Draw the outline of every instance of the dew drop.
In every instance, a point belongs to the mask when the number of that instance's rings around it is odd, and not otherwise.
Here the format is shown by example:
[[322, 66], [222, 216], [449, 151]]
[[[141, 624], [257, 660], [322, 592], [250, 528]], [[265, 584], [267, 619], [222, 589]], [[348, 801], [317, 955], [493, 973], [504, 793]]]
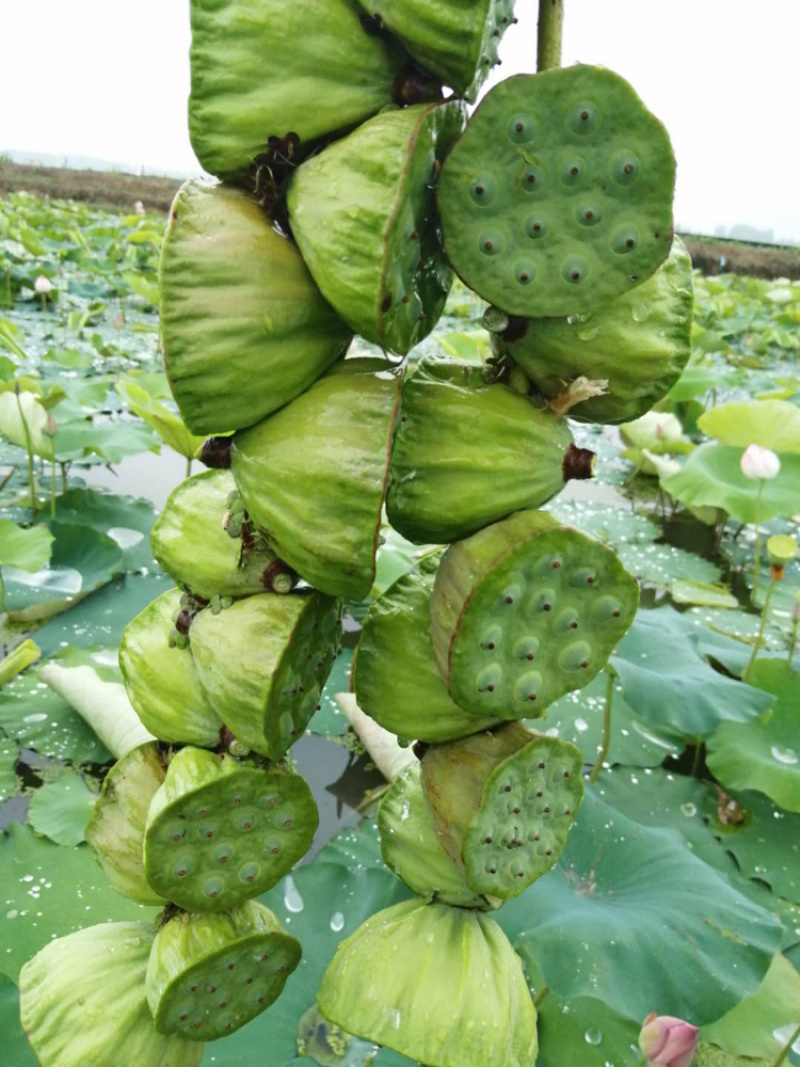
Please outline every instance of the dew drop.
[[302, 912], [304, 908], [304, 902], [302, 897], [296, 886], [293, 878], [290, 874], [286, 879], [284, 893], [284, 905], [289, 912], [296, 913]]
[[602, 1043], [603, 1037], [602, 1032], [591, 1026], [584, 1034], [584, 1039], [587, 1044], [594, 1046], [598, 1046]]
[[784, 765], [791, 766], [797, 765], [800, 761], [800, 757], [794, 749], [773, 745], [771, 748], [771, 754], [774, 760]]
[[330, 923], [330, 927], [333, 932], [337, 933], [343, 930], [345, 920], [342, 912], [338, 911], [332, 916]]

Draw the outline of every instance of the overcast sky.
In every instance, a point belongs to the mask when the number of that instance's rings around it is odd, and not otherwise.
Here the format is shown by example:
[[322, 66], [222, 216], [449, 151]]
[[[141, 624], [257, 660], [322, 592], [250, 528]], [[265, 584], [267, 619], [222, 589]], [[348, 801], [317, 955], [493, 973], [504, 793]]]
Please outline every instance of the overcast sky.
[[[604, 64], [626, 77], [671, 132], [678, 162], [676, 220], [684, 230], [712, 233], [717, 227], [745, 223], [800, 243], [800, 0], [567, 0], [563, 63], [580, 62]], [[189, 85], [189, 0], [139, 0], [129, 5], [100, 0], [1, 0], [3, 49], [0, 71], [0, 151], [97, 157], [152, 171], [193, 171], [198, 169], [186, 133], [186, 101]], [[516, 0], [520, 23], [505, 37], [501, 75], [535, 70], [536, 0]]]

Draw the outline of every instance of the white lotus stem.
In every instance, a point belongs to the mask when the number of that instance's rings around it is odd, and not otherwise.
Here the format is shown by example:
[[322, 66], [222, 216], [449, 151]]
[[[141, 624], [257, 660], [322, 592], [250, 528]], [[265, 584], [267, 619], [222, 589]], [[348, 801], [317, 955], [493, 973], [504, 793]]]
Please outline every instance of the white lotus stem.
[[121, 683], [103, 681], [89, 665], [67, 668], [51, 661], [40, 669], [39, 677], [74, 708], [76, 712], [88, 723], [116, 759], [142, 744], [156, 740], [145, 728], [129, 701], [124, 687]]
[[342, 712], [346, 717], [377, 767], [388, 781], [392, 782], [410, 765], [417, 761], [410, 747], [404, 748], [399, 744], [396, 736], [382, 727], [373, 719], [365, 714], [358, 706], [354, 694], [343, 692], [334, 696]]

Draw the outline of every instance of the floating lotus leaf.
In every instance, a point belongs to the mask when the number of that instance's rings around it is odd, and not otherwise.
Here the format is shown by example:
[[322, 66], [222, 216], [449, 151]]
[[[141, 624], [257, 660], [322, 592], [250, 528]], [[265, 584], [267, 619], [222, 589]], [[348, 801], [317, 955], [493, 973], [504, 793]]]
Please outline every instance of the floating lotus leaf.
[[447, 252], [457, 273], [482, 297], [509, 314], [532, 317], [559, 316], [591, 312], [647, 280], [668, 255], [673, 239], [672, 206], [675, 164], [667, 132], [623, 78], [605, 68], [577, 65], [534, 75], [517, 75], [500, 83], [486, 95], [444, 165], [438, 192]]
[[322, 1013], [346, 1031], [384, 1045], [432, 1067], [530, 1067], [537, 1054], [536, 1013], [520, 964], [503, 932], [492, 919], [480, 912], [411, 900], [376, 913], [341, 945], [327, 970], [317, 997]]
[[240, 600], [215, 615], [209, 607], [195, 617], [190, 631], [192, 655], [200, 683], [209, 703], [241, 743], [272, 759], [280, 759], [294, 742], [300, 738], [320, 702], [320, 695], [337, 654], [339, 633], [339, 605], [332, 597], [309, 591], [287, 595], [264, 593]]
[[181, 592], [175, 588], [160, 595], [127, 625], [120, 642], [119, 658], [129, 699], [146, 729], [163, 741], [213, 747], [219, 743], [222, 722], [212, 709], [201, 686], [190, 651], [170, 644], [170, 636], [181, 608]]
[[274, 914], [261, 904], [251, 901], [224, 913], [207, 915], [181, 912], [166, 921], [157, 932], [147, 967], [146, 990], [156, 1029], [161, 1033], [174, 1034], [193, 1041], [205, 1041], [227, 1036], [256, 1017], [279, 997], [290, 974], [296, 969], [301, 957], [301, 944], [288, 934]]
[[117, 1067], [124, 1059], [141, 1067], [197, 1067], [203, 1054], [202, 1046], [188, 1044], [178, 1037], [165, 1037], [157, 1032], [145, 998], [144, 978], [154, 934], [150, 923], [120, 922], [93, 926], [50, 942], [23, 967], [20, 977], [21, 1021], [42, 1067]]
[[173, 204], [160, 264], [161, 318], [165, 363], [171, 389], [187, 426], [194, 434], [217, 434], [254, 424], [302, 392], [347, 350], [352, 334], [324, 300], [293, 243], [274, 228], [271, 220], [253, 198], [235, 188], [193, 178], [182, 187]]
[[72, 770], [67, 770], [53, 781], [39, 787], [31, 797], [28, 809], [28, 821], [37, 833], [43, 834], [59, 845], [75, 846], [84, 841], [85, 825], [92, 812], [98, 795], [90, 789], [81, 775]]
[[324, 592], [358, 601], [366, 597], [374, 581], [376, 544], [379, 532], [391, 437], [399, 395], [400, 381], [382, 360], [356, 359], [345, 361], [281, 411], [234, 438], [232, 462], [233, 475], [250, 517], [264, 531], [274, 551], [309, 583]]
[[435, 188], [441, 162], [465, 123], [462, 105], [453, 103], [439, 106], [424, 105], [383, 112], [299, 167], [292, 180], [288, 196], [292, 230], [305, 260], [324, 296], [356, 333], [387, 350], [403, 355], [430, 333], [442, 313], [453, 275], [442, 248], [441, 229], [436, 211]]
[[549, 398], [559, 397], [577, 377], [608, 381], [606, 393], [579, 403], [570, 408], [569, 418], [595, 423], [622, 423], [638, 418], [661, 399], [678, 379], [691, 354], [691, 333], [693, 298], [691, 260], [681, 240], [676, 236], [668, 259], [646, 282], [586, 315], [513, 321], [506, 334], [493, 334], [493, 347], [498, 354], [508, 354], [523, 368], [539, 392]]
[[404, 380], [399, 417], [392, 450], [386, 511], [391, 525], [411, 541], [421, 543], [446, 543], [466, 537], [518, 510], [539, 507], [560, 492], [570, 478], [590, 478], [594, 472], [594, 453], [576, 447], [567, 424], [546, 407], [525, 398], [505, 384], [487, 382], [484, 368], [454, 360], [426, 359]]
[[800, 453], [800, 406], [783, 400], [762, 400], [764, 401], [734, 402], [718, 405], [703, 414], [698, 420], [698, 427], [702, 432], [726, 445], [743, 448], [756, 444], [774, 451], [795, 454]]

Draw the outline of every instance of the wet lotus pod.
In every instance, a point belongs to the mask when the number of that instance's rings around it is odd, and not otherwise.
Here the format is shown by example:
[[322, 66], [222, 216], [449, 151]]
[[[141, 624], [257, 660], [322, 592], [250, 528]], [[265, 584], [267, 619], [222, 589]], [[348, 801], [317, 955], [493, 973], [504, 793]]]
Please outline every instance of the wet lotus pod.
[[493, 335], [494, 353], [511, 356], [533, 382], [537, 390], [547, 398], [557, 398], [578, 377], [607, 380], [606, 393], [579, 403], [569, 409], [569, 417], [580, 421], [616, 424], [634, 420], [652, 408], [669, 390], [681, 374], [690, 356], [693, 300], [692, 262], [680, 238], [675, 236], [669, 258], [645, 283], [587, 315], [564, 318], [513, 320], [505, 332]]
[[378, 823], [383, 861], [415, 893], [426, 900], [463, 907], [484, 909], [492, 905], [485, 898], [471, 891], [467, 885], [463, 872], [453, 862], [443, 847], [435, 830], [420, 782], [420, 764], [416, 761], [400, 777], [396, 778], [381, 801], [378, 811]]
[[211, 705], [237, 739], [259, 754], [278, 760], [303, 733], [320, 700], [320, 696], [338, 650], [339, 628], [339, 604], [334, 598], [318, 593], [303, 592], [285, 596], [266, 593], [240, 600], [216, 614], [207, 608], [195, 617], [191, 631], [192, 654], [200, 682]]
[[99, 798], [93, 808], [85, 829], [85, 837], [112, 887], [123, 895], [142, 905], [163, 905], [168, 900], [152, 889], [145, 876], [143, 858], [143, 844], [148, 810], [152, 799], [164, 781], [166, 766], [156, 743], [148, 743], [128, 752], [116, 763], [105, 777]]
[[400, 388], [400, 376], [392, 373], [387, 361], [355, 358], [339, 364], [303, 395], [252, 429], [235, 435], [232, 458], [232, 471], [250, 517], [266, 533], [273, 550], [308, 583], [326, 593], [358, 601], [367, 596], [374, 581], [375, 555], [388, 467], [388, 459]]
[[512, 723], [487, 733], [429, 749], [422, 759], [422, 785], [439, 839], [473, 891], [504, 900], [516, 897], [556, 864], [583, 798], [582, 755], [576, 746], [554, 737], [533, 734], [519, 723]]
[[372, 603], [361, 632], [353, 671], [354, 689], [358, 706], [386, 729], [406, 739], [435, 743], [452, 740], [488, 728], [496, 723], [497, 719], [476, 716], [462, 710], [450, 699], [435, 660], [430, 635], [430, 604], [436, 570], [441, 557], [438, 553], [422, 560], [416, 570], [400, 577], [381, 597]]
[[381, 113], [348, 136], [307, 161], [296, 172], [289, 187], [288, 202], [293, 233], [305, 260], [324, 296], [355, 332], [386, 350], [403, 355], [430, 333], [442, 313], [453, 277], [442, 248], [441, 229], [435, 205], [435, 187], [442, 160], [464, 125], [463, 105], [453, 103], [439, 106], [423, 105]]
[[170, 763], [166, 779], [150, 805], [144, 842], [144, 868], [152, 888], [187, 911], [219, 912], [227, 910], [270, 889], [309, 849], [318, 825], [318, 810], [305, 780], [282, 764], [267, 768], [226, 755], [216, 755], [204, 750], [189, 747], [179, 750]]
[[154, 556], [168, 574], [181, 586], [206, 599], [216, 594], [220, 596], [241, 596], [264, 591], [275, 557], [260, 537], [248, 548], [241, 537], [232, 537], [225, 527], [231, 493], [236, 489], [231, 471], [211, 470], [194, 475], [180, 483], [171, 493], [151, 532], [151, 543]]
[[639, 597], [639, 586], [610, 548], [576, 530], [561, 526], [550, 514], [526, 510], [448, 548], [437, 573], [431, 605], [431, 633], [437, 661], [454, 702], [473, 713], [512, 719], [538, 717], [550, 703], [571, 690], [582, 688], [597, 675], [634, 619]]
[[427, 358], [404, 380], [399, 417], [392, 448], [387, 505], [389, 523], [406, 538], [417, 543], [447, 543], [466, 537], [515, 511], [538, 507], [560, 492], [568, 479], [593, 476], [595, 453], [575, 446], [568, 425], [540, 402], [529, 400], [504, 383], [486, 383], [484, 367], [449, 359]]
[[208, 1041], [226, 1036], [243, 1026], [269, 1007], [281, 994], [287, 979], [301, 961], [301, 944], [288, 934], [274, 914], [258, 902], [250, 901], [221, 915], [180, 912], [167, 920], [157, 933], [148, 964], [146, 982], [147, 998], [158, 1032], [178, 1035], [193, 1041]]
[[510, 25], [517, 20], [513, 18], [514, 0], [458, 0], [445, 3], [433, 3], [429, 0], [359, 0], [369, 14], [379, 18], [388, 31], [400, 39], [411, 56], [424, 68], [437, 76], [460, 95], [473, 99], [491, 70], [497, 64], [500, 39]]
[[221, 178], [248, 169], [255, 158], [266, 152], [268, 139], [294, 133], [303, 144], [363, 122], [405, 92], [403, 75], [410, 61], [400, 48], [382, 36], [368, 33], [362, 24], [362, 14], [354, 0], [293, 0], [291, 6], [280, 0], [192, 0], [191, 91], [189, 103], [189, 131], [194, 152], [205, 170]]
[[536, 1013], [520, 961], [498, 923], [483, 913], [414, 899], [392, 906], [372, 916], [339, 946], [322, 980], [317, 999], [322, 1014], [348, 1032], [387, 1047], [431, 1067], [530, 1067], [537, 1059]]
[[181, 609], [182, 593], [177, 589], [171, 589], [157, 597], [127, 625], [120, 640], [119, 661], [129, 699], [145, 727], [159, 739], [172, 743], [185, 743], [213, 747], [219, 743], [222, 722], [212, 709], [200, 685], [190, 651], [170, 643], [170, 636]]
[[520, 75], [505, 80], [487, 94], [447, 159], [440, 179], [438, 196], [447, 253], [455, 270], [479, 295], [507, 313], [532, 317], [559, 316], [590, 312], [645, 281], [665, 259], [672, 245], [675, 162], [666, 129], [644, 106], [630, 85], [618, 75], [603, 68], [578, 65], [534, 75]]
[[154, 935], [151, 922], [102, 923], [51, 941], [24, 966], [20, 974], [20, 1021], [42, 1067], [121, 1067], [124, 1063], [144, 1067], [198, 1067], [204, 1047], [175, 1037], [158, 1034], [145, 995], [145, 975]]
[[322, 297], [294, 243], [278, 232], [262, 208], [244, 191], [201, 179], [192, 179], [181, 188], [172, 206], [160, 264], [161, 319], [165, 366], [174, 398], [189, 429], [197, 435], [216, 434], [252, 425], [302, 392], [347, 350], [352, 334]]

